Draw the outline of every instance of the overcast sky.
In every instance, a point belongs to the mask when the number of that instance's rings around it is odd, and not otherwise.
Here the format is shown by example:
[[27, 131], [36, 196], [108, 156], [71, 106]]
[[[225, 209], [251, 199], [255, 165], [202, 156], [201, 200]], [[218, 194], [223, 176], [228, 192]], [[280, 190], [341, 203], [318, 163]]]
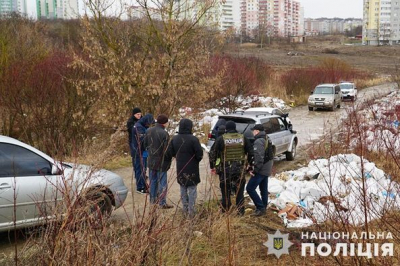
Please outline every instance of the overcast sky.
[[352, 18], [350, 17], [358, 18], [362, 18], [363, 14], [363, 0], [298, 0], [304, 8], [304, 18], [312, 18], [327, 17], [331, 18], [333, 17], [346, 18]]

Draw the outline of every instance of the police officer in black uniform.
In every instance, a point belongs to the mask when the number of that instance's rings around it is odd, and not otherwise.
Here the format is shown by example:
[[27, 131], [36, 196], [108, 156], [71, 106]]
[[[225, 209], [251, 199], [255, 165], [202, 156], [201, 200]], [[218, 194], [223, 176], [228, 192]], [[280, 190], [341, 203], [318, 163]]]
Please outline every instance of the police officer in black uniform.
[[253, 159], [253, 149], [249, 140], [241, 134], [236, 131], [236, 124], [232, 121], [228, 121], [226, 124], [226, 133], [218, 137], [211, 149], [210, 154], [210, 167], [214, 173], [219, 174], [220, 185], [222, 196], [221, 205], [222, 203], [222, 211], [225, 212], [229, 210], [231, 206], [230, 194], [233, 188], [232, 185], [236, 186], [236, 204], [238, 215], [244, 215], [244, 201], [245, 173], [246, 161], [250, 165]]

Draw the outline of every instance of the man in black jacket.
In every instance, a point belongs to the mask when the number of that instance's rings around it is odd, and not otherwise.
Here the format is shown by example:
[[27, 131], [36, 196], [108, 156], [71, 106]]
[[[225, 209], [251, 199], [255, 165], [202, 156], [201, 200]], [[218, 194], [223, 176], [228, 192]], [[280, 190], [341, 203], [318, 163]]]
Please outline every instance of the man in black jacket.
[[[271, 176], [273, 162], [273, 158], [265, 158], [267, 154], [266, 151], [268, 149], [268, 145], [272, 145], [272, 144], [265, 132], [264, 128], [261, 124], [257, 124], [252, 128], [253, 134], [255, 136], [254, 147], [254, 173], [251, 172], [251, 177], [247, 185], [246, 189], [250, 197], [256, 206], [256, 210], [253, 216], [262, 216], [266, 214], [266, 209], [268, 202], [268, 176]], [[256, 191], [257, 186], [259, 186], [261, 196], [261, 200]]]
[[246, 162], [246, 157], [249, 164], [252, 162], [253, 154], [253, 149], [249, 140], [241, 134], [236, 131], [236, 124], [232, 121], [228, 121], [226, 124], [226, 133], [223, 135], [217, 138], [210, 152], [210, 168], [219, 175], [222, 198], [222, 211], [224, 212], [229, 210], [231, 206], [230, 196], [232, 188], [232, 181], [236, 186], [236, 206], [239, 215], [244, 215], [244, 196], [245, 178], [244, 173]]
[[200, 178], [199, 163], [203, 157], [203, 151], [199, 139], [192, 134], [193, 122], [188, 119], [182, 119], [179, 124], [179, 130], [178, 135], [174, 136], [170, 145], [171, 156], [176, 157], [177, 173], [177, 179], [180, 186], [181, 195], [181, 199], [183, 207], [183, 212], [191, 218], [193, 218], [195, 214], [195, 205], [197, 194], [197, 184], [200, 183]]
[[150, 202], [153, 204], [159, 204], [160, 208], [166, 209], [173, 208], [173, 206], [167, 204], [166, 200], [167, 188], [167, 171], [169, 170], [171, 163], [171, 157], [167, 151], [169, 142], [169, 136], [165, 129], [168, 124], [168, 117], [162, 114], [157, 117], [157, 122], [155, 126], [147, 130], [144, 141], [144, 146], [148, 153], [148, 167], [150, 170]]
[[[132, 164], [135, 175], [136, 177], [136, 173], [141, 166], [140, 163], [140, 159], [139, 161], [137, 157], [136, 159], [136, 150], [133, 146], [132, 132], [135, 124], [137, 123], [142, 116], [142, 114], [140, 108], [136, 107], [134, 108], [133, 108], [131, 117], [129, 118], [127, 122], [128, 140], [131, 158], [132, 158]], [[144, 192], [146, 188], [141, 188], [137, 191], [142, 191]]]

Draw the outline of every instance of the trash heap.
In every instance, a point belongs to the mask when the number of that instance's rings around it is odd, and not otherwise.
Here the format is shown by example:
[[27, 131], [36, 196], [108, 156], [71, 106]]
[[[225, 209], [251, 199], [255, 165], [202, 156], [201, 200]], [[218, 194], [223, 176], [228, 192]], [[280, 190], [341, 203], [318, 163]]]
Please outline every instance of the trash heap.
[[[179, 117], [184, 118], [182, 117], [188, 118], [193, 120], [194, 124], [194, 131], [196, 136], [203, 136], [209, 132], [201, 132], [201, 129], [204, 124], [210, 124], [212, 128], [218, 120], [218, 116], [225, 114], [223, 111], [216, 108], [206, 110], [198, 114], [194, 114], [193, 109], [189, 107], [183, 107], [179, 109]], [[245, 110], [249, 108], [254, 106], [263, 107], [273, 107], [286, 110], [291, 108], [282, 100], [278, 98], [258, 96], [259, 95], [252, 95], [245, 97], [241, 96], [236, 100], [242, 104], [240, 110]], [[177, 127], [180, 119], [174, 119], [177, 121], [170, 120], [171, 128]], [[227, 100], [226, 98], [222, 98], [221, 101]]]
[[[400, 139], [399, 135], [400, 131], [400, 91], [394, 91], [385, 97], [375, 100], [373, 105], [357, 112], [364, 118], [363, 126], [367, 128], [366, 137], [366, 142], [370, 151], [385, 152], [389, 146], [389, 148], [395, 150], [400, 150]], [[359, 139], [354, 139], [352, 145], [352, 146], [357, 146]]]
[[373, 163], [352, 154], [340, 154], [327, 159], [319, 159], [311, 161], [307, 166], [297, 170], [280, 173], [268, 180], [269, 197], [269, 208], [275, 209], [287, 227], [304, 227], [330, 220], [355, 225], [361, 225], [374, 219], [380, 218], [385, 211], [400, 208], [399, 185], [395, 182]]

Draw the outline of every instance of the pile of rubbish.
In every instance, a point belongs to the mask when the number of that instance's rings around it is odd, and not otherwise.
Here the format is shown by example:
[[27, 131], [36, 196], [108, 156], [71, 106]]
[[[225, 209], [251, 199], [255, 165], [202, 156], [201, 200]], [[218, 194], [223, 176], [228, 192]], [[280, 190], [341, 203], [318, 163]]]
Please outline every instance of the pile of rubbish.
[[[187, 118], [192, 119], [194, 123], [194, 131], [196, 136], [203, 136], [209, 132], [202, 132], [201, 128], [202, 128], [204, 124], [209, 124], [212, 128], [218, 120], [218, 116], [222, 115], [230, 110], [222, 110], [215, 108], [206, 110], [199, 113], [194, 113], [192, 108], [188, 107], [183, 107], [179, 109], [179, 116]], [[284, 101], [278, 98], [258, 96], [259, 95], [252, 95], [245, 97], [240, 96], [237, 100], [241, 103], [241, 110], [245, 110], [255, 105], [259, 107], [272, 107], [281, 109], [286, 110], [290, 108]], [[169, 121], [173, 128], [177, 127], [179, 122], [178, 120], [176, 121]], [[223, 98], [221, 101], [225, 100]]]
[[[380, 99], [375, 100], [373, 105], [357, 112], [364, 118], [363, 124], [367, 129], [365, 142], [366, 142], [370, 151], [384, 152], [389, 148], [395, 150], [400, 150], [400, 140], [399, 136], [400, 130], [400, 91], [396, 91]], [[354, 138], [352, 146], [356, 146], [359, 140]]]
[[327, 159], [319, 159], [311, 161], [307, 166], [297, 170], [280, 173], [270, 178], [268, 182], [269, 198], [269, 208], [274, 209], [283, 220], [284, 224], [288, 227], [304, 227], [330, 220], [355, 225], [361, 225], [374, 219], [380, 218], [385, 211], [400, 208], [399, 184], [394, 181], [373, 163], [352, 154], [340, 154]]

